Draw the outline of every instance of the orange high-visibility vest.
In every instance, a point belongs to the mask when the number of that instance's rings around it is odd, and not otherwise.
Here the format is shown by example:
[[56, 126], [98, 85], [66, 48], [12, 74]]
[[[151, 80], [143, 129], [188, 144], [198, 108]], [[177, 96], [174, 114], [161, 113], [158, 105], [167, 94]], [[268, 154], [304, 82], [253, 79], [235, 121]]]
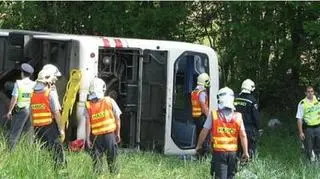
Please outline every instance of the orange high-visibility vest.
[[107, 97], [103, 99], [96, 102], [87, 101], [86, 104], [90, 120], [91, 132], [94, 135], [100, 135], [110, 133], [115, 131], [116, 129], [116, 123], [114, 115], [113, 116], [112, 104], [109, 97]]
[[[197, 118], [201, 116], [202, 114], [201, 105], [199, 100], [199, 96], [202, 91], [206, 91], [203, 89], [201, 90], [197, 89], [195, 90], [193, 90], [191, 94], [192, 111], [192, 117]], [[206, 105], [208, 105], [208, 101], [206, 98]]]
[[39, 92], [33, 92], [31, 99], [31, 113], [33, 126], [38, 127], [45, 126], [51, 124], [53, 120], [52, 118], [52, 114], [50, 108], [49, 100], [49, 96], [50, 90], [49, 89]]
[[212, 136], [211, 140], [212, 144], [212, 147], [214, 151], [228, 152], [234, 152], [238, 150], [238, 140], [240, 129], [240, 121], [236, 116], [234, 113], [230, 122], [226, 122], [225, 119], [220, 119], [218, 111], [212, 111], [212, 125], [211, 132]]

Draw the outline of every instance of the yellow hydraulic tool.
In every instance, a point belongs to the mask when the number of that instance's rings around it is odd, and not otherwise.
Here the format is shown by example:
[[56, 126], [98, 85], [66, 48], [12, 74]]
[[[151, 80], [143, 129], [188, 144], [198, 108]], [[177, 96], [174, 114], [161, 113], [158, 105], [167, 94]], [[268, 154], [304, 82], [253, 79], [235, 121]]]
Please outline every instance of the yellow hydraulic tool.
[[70, 77], [66, 87], [66, 91], [63, 100], [63, 104], [62, 108], [63, 108], [62, 112], [61, 121], [63, 127], [64, 127], [63, 129], [69, 125], [69, 117], [72, 113], [73, 106], [75, 102], [80, 86], [81, 79], [82, 75], [80, 70], [76, 69], [73, 69], [70, 73]]

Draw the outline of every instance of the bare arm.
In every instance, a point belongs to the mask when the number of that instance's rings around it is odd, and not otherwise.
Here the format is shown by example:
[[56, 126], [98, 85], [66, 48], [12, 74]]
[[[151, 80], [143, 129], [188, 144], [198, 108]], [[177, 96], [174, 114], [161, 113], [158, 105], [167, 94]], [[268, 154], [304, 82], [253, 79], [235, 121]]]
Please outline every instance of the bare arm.
[[63, 122], [62, 124], [61, 115], [61, 114], [59, 110], [57, 112], [56, 110], [53, 114], [55, 120], [57, 124], [60, 135], [60, 141], [63, 142], [64, 142], [65, 138], [65, 127]]
[[207, 116], [208, 116], [209, 108], [208, 110], [208, 105], [206, 105], [206, 104], [201, 102], [200, 105], [201, 105], [201, 109], [202, 113], [206, 115]]
[[8, 109], [8, 111], [6, 115], [7, 119], [11, 119], [12, 115], [13, 108], [14, 108], [17, 102], [19, 90], [18, 88], [18, 84], [17, 81], [14, 85], [13, 92], [12, 90], [12, 95]]
[[61, 120], [61, 115], [60, 111], [55, 111], [53, 114], [56, 122], [58, 126], [59, 130], [60, 131], [64, 131], [65, 130], [65, 126], [63, 124]]
[[117, 136], [120, 136], [120, 132], [121, 124], [120, 119], [116, 119], [116, 131], [115, 132]]
[[248, 145], [247, 136], [245, 130], [240, 130], [240, 136], [241, 144], [243, 151], [244, 154], [248, 154]]
[[302, 128], [303, 124], [302, 119], [298, 119], [297, 121], [297, 125], [300, 139], [303, 140], [304, 140], [305, 136], [304, 137], [303, 126]]
[[61, 134], [64, 135], [65, 127], [63, 122], [62, 121], [61, 112], [60, 114], [61, 106], [58, 98], [57, 91], [55, 90], [51, 90], [49, 96], [49, 101], [50, 109], [56, 122], [56, 123]]
[[242, 157], [241, 155], [242, 160], [246, 161], [247, 160], [249, 159], [248, 146], [247, 136], [245, 130], [244, 124], [242, 119], [242, 115], [240, 113], [240, 126], [239, 137], [240, 139], [243, 152]]
[[119, 143], [120, 143], [121, 139], [120, 134], [121, 128], [121, 124], [120, 117], [122, 113], [118, 105], [112, 98], [107, 98], [110, 99], [110, 100], [112, 104], [112, 111], [115, 119], [116, 127], [115, 134], [116, 138], [116, 142]]
[[202, 91], [201, 93], [200, 91], [199, 100], [201, 108], [202, 115], [203, 114], [205, 114], [207, 118], [209, 111], [208, 104], [205, 102], [208, 100], [208, 96], [206, 92]]
[[206, 128], [203, 128], [201, 131], [200, 135], [199, 136], [197, 145], [196, 150], [198, 150], [202, 148], [202, 145], [205, 139], [209, 133], [210, 130]]
[[17, 102], [17, 97], [16, 96], [12, 96], [12, 98], [11, 98], [9, 106], [7, 116], [6, 114], [7, 119], [11, 119], [11, 117], [12, 111]]
[[116, 116], [116, 131], [115, 129], [116, 141], [118, 143], [120, 143], [121, 139], [120, 134], [121, 125], [120, 118], [119, 120]]

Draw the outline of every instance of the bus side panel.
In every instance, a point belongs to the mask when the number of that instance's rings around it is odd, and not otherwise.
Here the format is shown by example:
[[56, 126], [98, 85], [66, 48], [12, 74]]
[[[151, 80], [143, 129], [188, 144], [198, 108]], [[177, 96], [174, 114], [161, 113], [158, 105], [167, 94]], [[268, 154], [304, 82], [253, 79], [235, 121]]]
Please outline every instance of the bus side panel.
[[167, 63], [167, 51], [153, 51], [145, 50], [144, 53], [143, 65], [142, 88], [142, 103], [141, 126], [141, 147], [156, 150], [163, 150], [165, 127], [165, 119], [166, 91], [167, 87], [166, 83], [167, 79], [166, 71]]

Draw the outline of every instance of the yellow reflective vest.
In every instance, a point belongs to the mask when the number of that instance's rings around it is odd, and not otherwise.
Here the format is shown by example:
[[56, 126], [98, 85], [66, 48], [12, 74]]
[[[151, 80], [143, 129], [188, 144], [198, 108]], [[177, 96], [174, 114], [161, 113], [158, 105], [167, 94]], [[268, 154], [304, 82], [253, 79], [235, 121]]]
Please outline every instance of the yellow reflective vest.
[[18, 92], [17, 105], [19, 108], [28, 107], [29, 107], [31, 98], [33, 91], [33, 87], [34, 89], [35, 82], [29, 79], [24, 79], [22, 80], [17, 80]]
[[306, 98], [303, 99], [300, 103], [302, 104], [303, 108], [303, 119], [309, 127], [310, 126], [314, 126], [320, 124], [320, 105], [318, 100], [314, 97], [313, 101], [311, 102]]

